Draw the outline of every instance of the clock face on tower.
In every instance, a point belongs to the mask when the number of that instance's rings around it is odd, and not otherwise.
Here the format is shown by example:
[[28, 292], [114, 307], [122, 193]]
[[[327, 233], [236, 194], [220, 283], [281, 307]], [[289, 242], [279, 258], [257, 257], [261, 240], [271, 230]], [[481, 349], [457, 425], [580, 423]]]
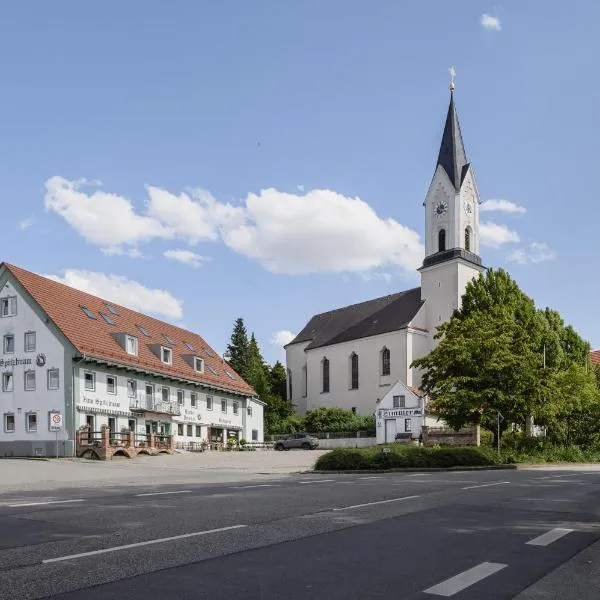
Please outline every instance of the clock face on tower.
[[471, 216], [473, 213], [473, 207], [471, 203], [467, 201], [467, 202], [464, 203], [464, 210], [466, 214], [466, 215]]
[[448, 205], [446, 201], [439, 201], [434, 207], [434, 214], [439, 217], [443, 216], [447, 211], [448, 207]]

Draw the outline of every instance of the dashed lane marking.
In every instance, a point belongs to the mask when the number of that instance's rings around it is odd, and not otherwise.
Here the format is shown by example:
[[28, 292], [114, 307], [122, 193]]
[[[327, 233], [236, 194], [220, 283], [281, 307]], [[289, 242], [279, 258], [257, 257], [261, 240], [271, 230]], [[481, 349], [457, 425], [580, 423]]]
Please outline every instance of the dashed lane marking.
[[528, 545], [539, 546], [547, 546], [559, 539], [572, 532], [574, 529], [564, 528], [555, 528], [525, 543]]
[[452, 596], [507, 567], [507, 564], [484, 562], [476, 566], [425, 590], [424, 593], [429, 594], [447, 597]]
[[84, 502], [84, 499], [73, 499], [69, 500], [65, 500], [45, 501], [31, 502], [23, 503], [8, 505], [9, 508], [25, 507], [34, 506], [49, 505], [60, 504], [73, 503]]
[[334, 511], [342, 511], [360, 508], [365, 507], [391, 503], [418, 498], [421, 496], [415, 495], [403, 497], [371, 502], [332, 509]]
[[468, 490], [472, 489], [488, 487], [507, 484], [508, 484], [512, 483], [508, 481], [499, 481], [501, 482], [496, 482], [469, 486], [461, 488], [463, 490]]

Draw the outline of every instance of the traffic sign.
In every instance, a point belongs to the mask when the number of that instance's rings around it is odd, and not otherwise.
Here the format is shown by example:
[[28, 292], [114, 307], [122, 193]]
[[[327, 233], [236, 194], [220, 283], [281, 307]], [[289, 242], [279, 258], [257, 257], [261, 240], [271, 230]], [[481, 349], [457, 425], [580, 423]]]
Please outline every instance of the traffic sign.
[[57, 432], [63, 430], [63, 415], [58, 412], [51, 412], [50, 417], [49, 430]]

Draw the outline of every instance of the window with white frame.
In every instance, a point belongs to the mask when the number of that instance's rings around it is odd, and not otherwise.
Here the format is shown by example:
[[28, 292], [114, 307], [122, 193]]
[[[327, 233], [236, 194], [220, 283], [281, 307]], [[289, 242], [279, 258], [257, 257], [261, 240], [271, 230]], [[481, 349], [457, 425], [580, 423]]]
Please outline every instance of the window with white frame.
[[196, 372], [202, 373], [204, 370], [204, 362], [202, 358], [198, 357], [194, 357], [194, 368]]
[[88, 391], [95, 391], [95, 373], [93, 372], [86, 371], [84, 374], [84, 389]]
[[170, 400], [170, 389], [167, 387], [162, 387], [161, 394], [161, 398], [164, 403], [168, 403]]
[[36, 432], [37, 432], [37, 413], [32, 412], [25, 415], [26, 419], [26, 431], [31, 433]]
[[191, 424], [187, 424], [187, 428], [186, 426], [187, 431], [186, 432], [188, 437], [192, 437], [193, 435], [193, 425]]
[[14, 433], [15, 431], [15, 415], [12, 413], [6, 413], [5, 412], [3, 422], [4, 420], [4, 432], [7, 433]]
[[117, 394], [117, 378], [113, 376], [107, 376], [107, 393], [113, 395]]
[[247, 415], [251, 417], [252, 417], [252, 406], [248, 406], [247, 409]]
[[178, 434], [179, 436], [183, 436], [184, 434], [184, 425], [182, 424], [178, 424]]
[[221, 412], [223, 413], [227, 413], [227, 400], [225, 399], [221, 399]]
[[127, 335], [126, 338], [126, 352], [131, 355], [138, 356], [138, 340], [135, 336]]
[[169, 348], [165, 347], [161, 347], [161, 360], [163, 363], [171, 365], [172, 363], [172, 350]]
[[254, 429], [252, 431], [252, 441], [258, 441], [258, 430]]
[[207, 396], [206, 399], [207, 410], [213, 410], [213, 399], [211, 396]]
[[36, 387], [35, 372], [34, 370], [26, 370], [24, 373], [24, 387], [25, 391], [35, 391]]
[[145, 391], [146, 397], [150, 402], [154, 401], [154, 385], [152, 384], [146, 384], [145, 387]]
[[177, 400], [179, 405], [183, 405], [184, 403], [185, 393], [184, 395], [184, 390], [180, 389], [178, 389], [177, 392]]
[[128, 397], [133, 398], [137, 397], [137, 381], [132, 379], [128, 379], [127, 383]]
[[239, 403], [237, 402], [233, 402], [233, 414], [236, 414], [236, 416], [239, 412]]
[[3, 340], [3, 354], [10, 354], [15, 352], [15, 336], [12, 334], [5, 334]]
[[2, 390], [5, 392], [12, 392], [14, 389], [14, 376], [12, 372], [4, 372], [2, 376]]
[[410, 418], [406, 418], [405, 421], [405, 432], [411, 432], [412, 430], [412, 419]]
[[33, 331], [29, 331], [24, 333], [24, 352], [34, 352], [36, 349], [36, 333]]
[[201, 437], [201, 427], [200, 425], [196, 425], [195, 428], [195, 437]]
[[398, 396], [393, 396], [393, 408], [405, 408], [406, 403], [406, 399], [404, 395], [396, 395]]
[[195, 392], [191, 392], [190, 395], [190, 403], [192, 407], [196, 407], [197, 405], [197, 395]]
[[47, 386], [48, 390], [58, 390], [60, 382], [59, 381], [59, 369], [52, 368], [47, 371]]
[[17, 313], [17, 296], [8, 296], [0, 299], [0, 317], [6, 317], [15, 316]]

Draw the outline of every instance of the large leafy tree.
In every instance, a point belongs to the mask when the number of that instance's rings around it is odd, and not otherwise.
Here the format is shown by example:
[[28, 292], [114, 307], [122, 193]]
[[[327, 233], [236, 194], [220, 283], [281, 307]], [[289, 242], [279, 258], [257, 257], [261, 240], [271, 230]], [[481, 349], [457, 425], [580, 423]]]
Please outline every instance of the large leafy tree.
[[230, 341], [227, 348], [226, 358], [233, 369], [244, 378], [247, 378], [248, 371], [250, 360], [250, 346], [246, 328], [242, 317], [236, 319]]
[[276, 396], [284, 400], [287, 398], [287, 386], [286, 371], [284, 366], [280, 361], [276, 361], [274, 365], [269, 368], [269, 376], [271, 393]]
[[430, 354], [413, 362], [413, 366], [424, 370], [422, 389], [432, 397], [432, 409], [453, 427], [458, 428], [471, 423], [480, 424], [495, 433], [498, 413], [502, 414], [501, 431], [510, 423], [524, 424], [529, 415], [534, 414], [543, 396], [543, 360], [539, 350], [543, 333], [543, 324], [531, 299], [524, 294], [505, 271], [491, 269], [468, 284], [461, 305], [449, 321], [440, 326], [436, 335], [439, 344]]

